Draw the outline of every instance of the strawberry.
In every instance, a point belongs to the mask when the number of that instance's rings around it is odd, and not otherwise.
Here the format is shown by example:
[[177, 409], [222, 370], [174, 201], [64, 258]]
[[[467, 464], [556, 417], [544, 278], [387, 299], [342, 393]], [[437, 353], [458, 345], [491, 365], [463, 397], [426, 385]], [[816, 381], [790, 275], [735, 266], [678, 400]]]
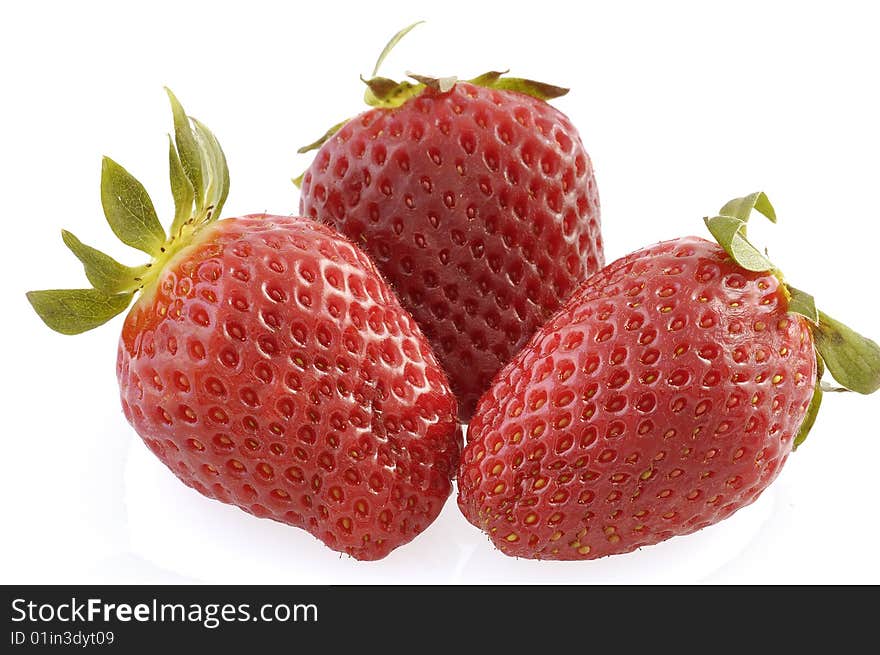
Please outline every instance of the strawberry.
[[147, 446], [181, 481], [206, 496], [306, 530], [334, 549], [360, 559], [378, 559], [414, 538], [436, 518], [450, 492], [461, 439], [455, 398], [424, 336], [365, 254], [331, 229], [307, 219], [259, 214], [217, 221], [229, 186], [225, 159], [216, 139], [200, 122], [188, 119], [171, 92], [177, 146], [170, 149], [171, 183], [177, 208], [170, 235], [166, 237], [144, 188], [119, 165], [104, 159], [101, 196], [108, 222], [122, 241], [153, 256], [152, 263], [129, 269], [64, 232], [64, 241], [82, 261], [93, 289], [33, 291], [27, 297], [50, 328], [70, 335], [92, 328], [126, 310], [135, 293], [140, 293], [125, 319], [118, 351], [117, 372], [124, 414]]
[[395, 36], [380, 56], [368, 85], [366, 100], [373, 108], [333, 128], [325, 137], [299, 152], [321, 147], [301, 179], [300, 213], [334, 226], [369, 253], [433, 345], [458, 398], [461, 417], [466, 420], [493, 377], [587, 276], [603, 265], [599, 202], [591, 161], [573, 124], [545, 101], [568, 90], [492, 71], [469, 81], [411, 75], [415, 83], [397, 82], [375, 75], [384, 58], [410, 27]]
[[763, 193], [729, 202], [707, 225], [719, 243], [688, 236], [633, 252], [591, 277], [503, 370], [481, 400], [470, 426], [460, 465], [458, 503], [467, 520], [486, 532], [502, 553], [527, 558], [574, 560], [623, 553], [714, 524], [754, 501], [776, 477], [793, 447], [802, 442], [814, 421], [822, 396], [823, 362], [842, 386], [866, 394], [880, 388], [880, 348], [816, 309], [812, 297], [784, 283], [779, 272], [746, 238], [745, 221], [753, 207], [775, 220], [774, 210]]

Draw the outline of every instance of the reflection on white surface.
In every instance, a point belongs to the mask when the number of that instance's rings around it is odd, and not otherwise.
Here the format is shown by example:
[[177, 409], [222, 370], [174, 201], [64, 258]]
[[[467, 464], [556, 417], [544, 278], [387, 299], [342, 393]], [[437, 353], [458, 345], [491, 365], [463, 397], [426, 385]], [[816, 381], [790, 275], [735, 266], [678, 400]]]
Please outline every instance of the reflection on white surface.
[[437, 520], [421, 535], [379, 562], [360, 562], [330, 550], [304, 531], [265, 519], [258, 519], [238, 509], [204, 497], [185, 486], [138, 441], [129, 450], [125, 473], [125, 500], [130, 548], [134, 555], [167, 572], [200, 582], [241, 584], [496, 583], [550, 584], [569, 583], [696, 583], [733, 560], [745, 549], [774, 512], [775, 494], [772, 486], [758, 501], [719, 524], [685, 537], [676, 538], [634, 553], [587, 562], [540, 562], [509, 558], [496, 551], [486, 537], [463, 519], [452, 497]]

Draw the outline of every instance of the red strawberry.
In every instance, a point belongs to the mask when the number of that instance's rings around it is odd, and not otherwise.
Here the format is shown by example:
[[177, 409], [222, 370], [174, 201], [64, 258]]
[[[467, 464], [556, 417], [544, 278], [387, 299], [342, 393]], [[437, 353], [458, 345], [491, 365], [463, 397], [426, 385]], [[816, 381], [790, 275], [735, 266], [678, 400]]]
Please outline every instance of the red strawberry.
[[[588, 275], [603, 265], [598, 194], [591, 164], [577, 131], [565, 116], [545, 101], [568, 90], [491, 72], [468, 82], [412, 76], [418, 84], [375, 77], [368, 81], [367, 102], [375, 107], [342, 125], [336, 133], [300, 151], [323, 144], [302, 179], [301, 214], [329, 223], [363, 247], [393, 286], [434, 347], [456, 393], [462, 418], [466, 420], [493, 377]], [[388, 51], [408, 29], [394, 37], [376, 65], [377, 70]]]
[[488, 533], [494, 544], [505, 554], [540, 559], [590, 559], [629, 551], [714, 524], [756, 499], [778, 474], [792, 448], [805, 438], [821, 401], [819, 378], [823, 359], [839, 383], [866, 394], [880, 388], [880, 348], [816, 310], [811, 297], [783, 283], [776, 269], [745, 239], [745, 221], [752, 206], [773, 218], [773, 210], [762, 193], [731, 202], [707, 224], [723, 246], [692, 236], [645, 248], [613, 263], [587, 281], [502, 372], [480, 402], [469, 428], [459, 474], [459, 506], [470, 522]]
[[178, 210], [170, 237], [166, 238], [144, 188], [120, 166], [105, 159], [101, 194], [109, 223], [121, 240], [154, 256], [151, 264], [131, 270], [65, 234], [65, 240], [84, 265], [94, 289], [31, 292], [28, 299], [50, 327], [65, 333], [77, 333], [99, 325], [125, 309], [138, 289], [141, 293], [125, 320], [119, 347], [117, 370], [124, 413], [149, 448], [185, 483], [206, 496], [235, 505], [255, 515], [304, 528], [331, 547], [360, 559], [379, 559], [416, 536], [436, 518], [450, 492], [460, 446], [456, 404], [443, 372], [418, 328], [363, 252], [331, 230], [308, 219], [259, 215], [217, 221], [229, 182], [223, 154], [210, 132], [194, 119], [191, 125], [173, 96], [177, 149], [171, 147], [172, 185]]

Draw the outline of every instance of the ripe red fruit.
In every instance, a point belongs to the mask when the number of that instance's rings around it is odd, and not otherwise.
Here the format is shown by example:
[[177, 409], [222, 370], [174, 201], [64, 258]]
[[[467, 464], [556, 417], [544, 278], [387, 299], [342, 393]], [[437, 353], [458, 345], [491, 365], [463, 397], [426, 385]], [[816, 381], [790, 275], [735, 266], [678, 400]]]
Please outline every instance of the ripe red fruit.
[[[449, 494], [460, 448], [456, 401], [424, 337], [365, 254], [337, 233], [310, 220], [261, 214], [212, 222], [225, 200], [225, 161], [211, 134], [195, 120], [193, 132], [174, 98], [178, 150], [171, 149], [173, 189], [183, 200], [171, 238], [118, 218], [113, 202], [140, 212], [150, 202], [139, 183], [108, 159], [102, 186], [108, 220], [119, 235], [139, 234], [137, 241], [157, 257], [151, 266], [130, 270], [65, 235], [96, 287], [88, 290], [33, 292], [28, 297], [49, 326], [69, 334], [84, 330], [124, 310], [136, 289], [142, 290], [125, 320], [119, 346], [117, 371], [124, 414], [150, 449], [186, 484], [209, 497], [309, 531], [332, 548], [360, 559], [379, 559], [416, 536], [436, 518]], [[153, 212], [138, 225], [159, 226]], [[138, 198], [125, 196], [135, 186]]]
[[469, 428], [459, 474], [459, 506], [469, 521], [487, 533], [504, 554], [539, 559], [589, 559], [625, 552], [712, 525], [755, 500], [776, 477], [792, 448], [806, 437], [822, 397], [816, 374], [824, 357], [838, 382], [866, 394], [880, 387], [880, 348], [817, 311], [809, 296], [782, 283], [774, 267], [745, 241], [745, 220], [752, 205], [771, 216], [775, 215], [762, 193], [728, 203], [709, 227], [726, 247], [695, 237], [672, 240], [630, 254], [589, 279], [500, 375], [481, 401]]
[[562, 113], [545, 101], [567, 90], [491, 73], [467, 82], [414, 76], [418, 84], [375, 78], [368, 81], [367, 101], [375, 107], [345, 123], [324, 142], [302, 179], [300, 213], [334, 226], [369, 253], [428, 337], [448, 374], [463, 419], [467, 419], [493, 377], [587, 276], [603, 266], [599, 200], [592, 166], [576, 129]]

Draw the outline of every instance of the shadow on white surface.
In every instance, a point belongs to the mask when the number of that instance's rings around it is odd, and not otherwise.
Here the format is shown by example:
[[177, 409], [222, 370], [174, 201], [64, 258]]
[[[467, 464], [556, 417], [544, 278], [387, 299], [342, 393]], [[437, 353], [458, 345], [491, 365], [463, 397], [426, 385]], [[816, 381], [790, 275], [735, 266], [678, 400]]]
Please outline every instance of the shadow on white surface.
[[134, 584], [141, 585], [164, 584], [191, 584], [198, 581], [174, 572], [165, 570], [142, 558], [130, 553], [121, 553], [116, 555], [102, 559], [86, 572], [91, 584]]
[[138, 570], [154, 567], [164, 579], [176, 576], [197, 582], [238, 584], [509, 583], [531, 584], [598, 583], [697, 583], [737, 558], [749, 545], [775, 511], [775, 491], [771, 488], [755, 503], [721, 523], [684, 538], [677, 538], [627, 555], [586, 562], [539, 562], [509, 558], [500, 554], [485, 537], [463, 518], [451, 497], [438, 519], [425, 533], [379, 562], [360, 562], [330, 550], [306, 532], [273, 521], [255, 518], [232, 506], [209, 500], [183, 485], [138, 441], [131, 446], [126, 463], [124, 496], [132, 561]]

